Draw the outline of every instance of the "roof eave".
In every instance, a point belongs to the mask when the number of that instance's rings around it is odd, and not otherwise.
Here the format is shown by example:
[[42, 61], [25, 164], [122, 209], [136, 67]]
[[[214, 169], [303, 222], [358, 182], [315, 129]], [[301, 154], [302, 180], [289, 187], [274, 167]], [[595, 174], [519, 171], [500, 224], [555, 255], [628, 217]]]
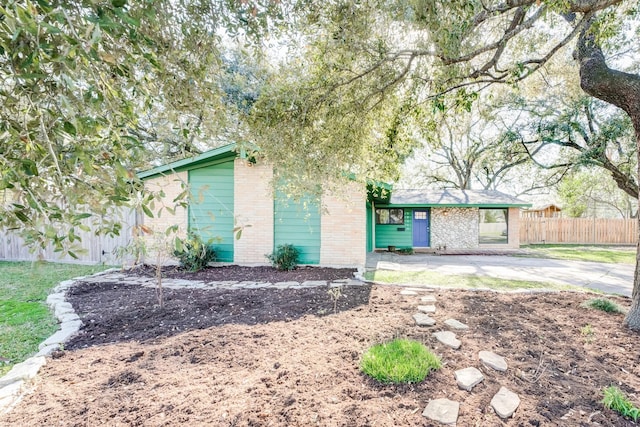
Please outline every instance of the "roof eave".
[[160, 175], [164, 175], [168, 173], [172, 173], [191, 168], [191, 166], [227, 157], [237, 156], [237, 143], [232, 143], [208, 151], [197, 156], [176, 161], [147, 170], [136, 173], [139, 179], [146, 179]]

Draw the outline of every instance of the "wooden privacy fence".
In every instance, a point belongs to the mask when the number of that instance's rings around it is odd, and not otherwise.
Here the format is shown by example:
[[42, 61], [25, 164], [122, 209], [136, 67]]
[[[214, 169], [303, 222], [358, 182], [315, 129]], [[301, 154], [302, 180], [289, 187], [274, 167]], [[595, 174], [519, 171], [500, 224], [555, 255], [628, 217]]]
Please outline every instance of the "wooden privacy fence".
[[[81, 240], [80, 246], [84, 249], [84, 253], [77, 253], [78, 260], [68, 255], [63, 257], [60, 252], [54, 252], [51, 245], [45, 249], [32, 253], [17, 234], [10, 231], [0, 230], [0, 260], [21, 261], [29, 261], [40, 259], [55, 262], [63, 262], [85, 264], [101, 264], [116, 265], [120, 262], [115, 252], [120, 247], [127, 246], [131, 240], [132, 233], [131, 229], [135, 225], [136, 219], [135, 211], [129, 210], [120, 212], [119, 217], [122, 226], [119, 236], [110, 237], [104, 236], [96, 236], [93, 230], [77, 232]], [[90, 226], [89, 220], [85, 220], [86, 224]]]
[[520, 218], [520, 244], [550, 243], [605, 244], [636, 244], [638, 239], [638, 219], [573, 218]]

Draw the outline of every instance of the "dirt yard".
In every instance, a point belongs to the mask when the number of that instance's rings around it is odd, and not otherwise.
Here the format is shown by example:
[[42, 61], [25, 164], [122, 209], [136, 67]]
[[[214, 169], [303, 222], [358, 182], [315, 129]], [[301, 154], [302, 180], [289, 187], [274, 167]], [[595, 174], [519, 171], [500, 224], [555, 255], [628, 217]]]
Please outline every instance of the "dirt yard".
[[[421, 414], [430, 399], [445, 397], [461, 402], [458, 426], [636, 426], [601, 406], [601, 388], [614, 384], [629, 394], [636, 405], [640, 404], [640, 336], [621, 328], [622, 317], [580, 307], [581, 303], [593, 295], [573, 293], [533, 294], [499, 294], [487, 292], [437, 290], [436, 327], [420, 328], [411, 320], [420, 297], [401, 295], [399, 286], [345, 286], [336, 307], [326, 287], [304, 289], [164, 290], [165, 308], [156, 307], [155, 289], [140, 286], [102, 283], [77, 285], [68, 297], [85, 323], [80, 334], [48, 362], [34, 384], [34, 390], [8, 414], [0, 415], [1, 426], [315, 426], [401, 426], [434, 425]], [[423, 383], [399, 386], [377, 384], [359, 372], [359, 358], [370, 345], [403, 336], [423, 341], [442, 358], [443, 368], [430, 375]], [[501, 385], [518, 394], [522, 402], [512, 418], [503, 422], [488, 404]], [[458, 351], [440, 345], [430, 334], [445, 328], [443, 320], [456, 318], [470, 326], [470, 330], [457, 333], [463, 345]], [[254, 273], [261, 280], [289, 280], [270, 270], [208, 269], [208, 280], [247, 280]], [[453, 371], [471, 366], [481, 369], [486, 379], [469, 392], [458, 389]], [[509, 367], [505, 374], [483, 367], [478, 360], [479, 350], [491, 350], [506, 357]], [[292, 272], [292, 280], [349, 277], [351, 272], [313, 270]], [[628, 308], [628, 299], [616, 298], [617, 302]]]

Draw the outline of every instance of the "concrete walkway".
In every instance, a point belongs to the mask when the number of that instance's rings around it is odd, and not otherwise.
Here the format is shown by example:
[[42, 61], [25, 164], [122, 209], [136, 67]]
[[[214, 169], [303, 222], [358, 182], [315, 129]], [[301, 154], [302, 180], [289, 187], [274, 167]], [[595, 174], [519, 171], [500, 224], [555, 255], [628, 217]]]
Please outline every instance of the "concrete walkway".
[[368, 270], [420, 271], [427, 270], [449, 275], [457, 274], [481, 275], [499, 278], [519, 280], [552, 282], [579, 286], [627, 296], [631, 296], [633, 284], [634, 265], [618, 264], [509, 256], [499, 255], [435, 255], [425, 254], [403, 255], [385, 252], [368, 254], [366, 268]]

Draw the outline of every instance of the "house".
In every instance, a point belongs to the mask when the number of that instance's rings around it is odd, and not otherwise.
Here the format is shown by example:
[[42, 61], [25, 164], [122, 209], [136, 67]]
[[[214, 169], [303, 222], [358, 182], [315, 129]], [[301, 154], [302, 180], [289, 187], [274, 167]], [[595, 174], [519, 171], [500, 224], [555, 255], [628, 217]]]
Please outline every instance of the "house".
[[446, 189], [437, 191], [421, 190], [400, 190], [382, 191], [387, 197], [380, 197], [380, 192], [369, 197], [368, 212], [368, 250], [383, 249], [393, 246], [397, 248], [436, 249], [519, 248], [519, 208], [531, 206], [525, 202], [508, 195], [496, 191], [460, 190]]
[[562, 209], [558, 206], [554, 204], [549, 204], [542, 206], [529, 208], [521, 211], [521, 216], [524, 218], [558, 218], [562, 217]]
[[[427, 192], [414, 190], [394, 191], [390, 186], [383, 184], [365, 186], [355, 181], [347, 183], [339, 194], [325, 192], [319, 200], [294, 201], [272, 191], [273, 170], [270, 165], [248, 157], [233, 143], [204, 153], [198, 156], [163, 165], [137, 174], [151, 191], [163, 190], [166, 206], [173, 208], [172, 201], [188, 188], [191, 195], [189, 204], [144, 220], [146, 226], [159, 231], [176, 224], [182, 235], [191, 230], [204, 238], [217, 237], [215, 247], [218, 260], [246, 264], [265, 264], [265, 256], [281, 244], [293, 244], [300, 252], [300, 263], [334, 266], [364, 266], [367, 251], [394, 246], [398, 248], [476, 248], [486, 244], [519, 247], [518, 223], [520, 207], [530, 206], [524, 202], [500, 193], [492, 192], [453, 191]], [[234, 229], [243, 229], [241, 238], [235, 239]]]

